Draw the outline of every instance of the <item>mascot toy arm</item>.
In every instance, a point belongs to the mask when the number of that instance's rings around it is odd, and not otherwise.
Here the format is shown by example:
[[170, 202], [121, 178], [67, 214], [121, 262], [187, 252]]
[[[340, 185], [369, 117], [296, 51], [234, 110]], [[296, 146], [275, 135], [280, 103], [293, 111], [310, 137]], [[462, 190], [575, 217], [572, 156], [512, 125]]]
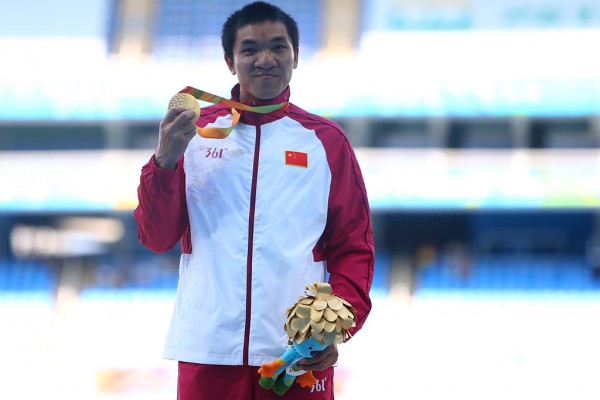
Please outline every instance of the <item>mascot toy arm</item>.
[[258, 371], [261, 375], [259, 382], [260, 386], [266, 389], [272, 389], [281, 396], [287, 392], [295, 380], [303, 387], [309, 387], [315, 384], [316, 380], [310, 371], [302, 371], [297, 369], [296, 364], [300, 359], [313, 357], [333, 343], [341, 344], [352, 335], [347, 330], [355, 326], [355, 309], [341, 297], [332, 294], [332, 287], [327, 283], [317, 283], [306, 287], [311, 293], [299, 299], [287, 312], [287, 319], [284, 328], [292, 345], [277, 360], [261, 366]]

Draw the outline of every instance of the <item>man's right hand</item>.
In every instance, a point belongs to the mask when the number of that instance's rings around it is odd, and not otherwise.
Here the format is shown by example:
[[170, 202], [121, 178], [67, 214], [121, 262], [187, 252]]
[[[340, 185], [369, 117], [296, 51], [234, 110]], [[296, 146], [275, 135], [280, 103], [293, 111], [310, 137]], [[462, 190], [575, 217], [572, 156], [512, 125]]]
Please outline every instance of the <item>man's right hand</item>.
[[198, 131], [194, 121], [195, 115], [194, 110], [189, 110], [184, 107], [173, 107], [168, 110], [160, 124], [158, 145], [154, 156], [156, 164], [161, 168], [166, 169], [175, 169], [178, 161], [183, 155], [189, 143]]

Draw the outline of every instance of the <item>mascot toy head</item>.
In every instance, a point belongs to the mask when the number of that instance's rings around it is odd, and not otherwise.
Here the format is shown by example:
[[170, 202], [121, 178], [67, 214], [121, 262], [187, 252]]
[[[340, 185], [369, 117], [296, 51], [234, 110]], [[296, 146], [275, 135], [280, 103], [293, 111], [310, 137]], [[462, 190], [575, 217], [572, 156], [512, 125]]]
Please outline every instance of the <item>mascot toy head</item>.
[[327, 283], [316, 283], [312, 286], [306, 285], [309, 292], [287, 311], [287, 318], [284, 328], [295, 348], [311, 338], [310, 344], [318, 343], [324, 345], [322, 349], [333, 343], [341, 344], [351, 336], [348, 330], [355, 326], [355, 309], [347, 301], [340, 297], [332, 294], [332, 287]]

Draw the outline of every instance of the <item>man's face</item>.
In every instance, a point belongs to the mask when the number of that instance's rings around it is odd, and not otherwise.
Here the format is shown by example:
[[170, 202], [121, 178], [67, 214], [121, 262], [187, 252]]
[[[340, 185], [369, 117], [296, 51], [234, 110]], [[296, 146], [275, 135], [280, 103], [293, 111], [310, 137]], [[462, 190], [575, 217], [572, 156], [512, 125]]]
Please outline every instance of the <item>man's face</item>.
[[280, 22], [271, 22], [267, 21], [256, 25], [246, 25], [238, 30], [233, 50], [233, 59], [225, 55], [225, 60], [232, 74], [237, 74], [241, 89], [240, 98], [241, 102], [251, 102], [256, 99], [271, 99], [282, 93], [290, 82], [293, 71], [297, 66], [298, 58], [298, 52], [293, 49], [292, 44], [284, 24]]

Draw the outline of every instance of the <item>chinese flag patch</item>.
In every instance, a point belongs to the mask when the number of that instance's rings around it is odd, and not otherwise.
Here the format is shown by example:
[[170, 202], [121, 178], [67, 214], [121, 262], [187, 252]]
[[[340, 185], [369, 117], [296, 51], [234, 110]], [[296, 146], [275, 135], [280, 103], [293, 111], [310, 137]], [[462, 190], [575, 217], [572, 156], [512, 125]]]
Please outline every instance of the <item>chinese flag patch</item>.
[[285, 164], [290, 166], [294, 166], [308, 168], [308, 153], [293, 151], [285, 150]]

